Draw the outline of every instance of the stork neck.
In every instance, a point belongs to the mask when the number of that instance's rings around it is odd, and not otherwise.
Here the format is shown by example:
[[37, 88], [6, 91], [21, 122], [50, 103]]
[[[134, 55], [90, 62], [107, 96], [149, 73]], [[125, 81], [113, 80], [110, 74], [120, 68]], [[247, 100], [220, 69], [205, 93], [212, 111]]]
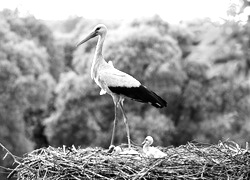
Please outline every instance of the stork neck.
[[97, 70], [101, 63], [102, 64], [106, 61], [103, 59], [102, 50], [105, 37], [105, 35], [103, 36], [99, 35], [97, 44], [95, 54], [94, 59], [92, 63], [91, 70], [91, 76], [93, 80], [97, 75]]
[[97, 58], [101, 56], [102, 56], [102, 52], [103, 44], [105, 39], [105, 35], [99, 35], [97, 44], [96, 49], [96, 50], [95, 54]]
[[149, 145], [148, 144], [144, 144], [143, 147], [143, 149], [147, 151], [149, 149]]

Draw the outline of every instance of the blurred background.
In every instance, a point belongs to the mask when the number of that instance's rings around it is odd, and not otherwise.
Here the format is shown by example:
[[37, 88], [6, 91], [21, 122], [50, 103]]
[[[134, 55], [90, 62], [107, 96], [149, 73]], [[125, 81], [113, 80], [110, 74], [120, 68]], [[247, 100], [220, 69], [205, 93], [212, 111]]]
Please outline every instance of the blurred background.
[[[201, 1], [197, 0], [183, 1], [116, 1], [112, 0], [102, 1], [52, 1], [10, 0], [0, 2], [0, 138], [0, 142], [14, 154], [20, 156], [37, 148], [52, 146], [56, 147], [64, 145], [70, 146], [93, 147], [99, 146], [105, 148], [109, 147], [114, 116], [114, 107], [112, 99], [109, 95], [99, 96], [100, 89], [93, 81], [90, 76], [90, 69], [97, 39], [92, 40], [76, 49], [74, 45], [98, 23], [104, 23], [109, 29], [103, 51], [105, 59], [113, 61], [115, 67], [134, 76], [144, 84], [165, 99], [168, 103], [168, 107], [163, 109], [157, 109], [149, 105], [126, 100], [125, 104], [132, 140], [136, 143], [140, 143], [148, 135], [154, 136], [156, 146], [181, 145], [193, 140], [205, 143], [216, 143], [220, 140], [230, 139], [243, 146], [250, 138], [250, 2], [243, 0]], [[118, 131], [114, 144], [126, 143], [126, 133], [122, 118], [119, 113]], [[4, 160], [5, 151], [0, 148], [0, 166], [12, 167], [13, 160], [9, 157]], [[5, 179], [7, 172], [0, 167], [0, 179]]]

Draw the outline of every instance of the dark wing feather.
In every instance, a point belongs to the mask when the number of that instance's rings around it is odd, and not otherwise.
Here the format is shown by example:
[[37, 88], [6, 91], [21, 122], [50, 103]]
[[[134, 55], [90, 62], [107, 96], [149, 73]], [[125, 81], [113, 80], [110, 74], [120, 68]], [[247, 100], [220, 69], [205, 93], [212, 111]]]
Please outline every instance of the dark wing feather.
[[167, 102], [164, 100], [162, 98], [152, 91], [148, 90], [145, 86], [141, 85], [138, 87], [119, 87], [109, 86], [108, 88], [114, 93], [119, 94], [117, 95], [122, 95], [136, 101], [144, 103], [148, 103], [157, 108], [162, 108], [167, 106]]

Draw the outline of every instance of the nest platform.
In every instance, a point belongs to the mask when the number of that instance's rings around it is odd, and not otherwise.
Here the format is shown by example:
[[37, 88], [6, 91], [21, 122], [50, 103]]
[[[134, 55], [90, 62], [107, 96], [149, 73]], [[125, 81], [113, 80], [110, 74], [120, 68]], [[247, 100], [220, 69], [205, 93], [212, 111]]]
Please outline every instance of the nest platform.
[[[142, 155], [132, 155], [110, 154], [105, 149], [99, 148], [75, 148], [74, 146], [70, 148], [60, 147], [56, 148], [52, 147], [44, 148], [35, 150], [25, 155], [21, 158], [14, 157], [17, 164], [16, 168], [12, 170], [9, 176], [15, 176], [20, 180], [68, 180], [99, 179], [128, 180], [143, 179], [188, 179], [192, 180], [201, 179], [250, 179], [250, 154], [247, 143], [245, 148], [241, 148], [238, 144], [230, 141], [225, 141], [214, 145], [195, 143], [190, 143], [176, 147], [157, 147], [168, 155], [166, 157], [157, 159], [155, 158], [148, 158]], [[132, 147], [136, 150], [141, 153], [141, 147]]]

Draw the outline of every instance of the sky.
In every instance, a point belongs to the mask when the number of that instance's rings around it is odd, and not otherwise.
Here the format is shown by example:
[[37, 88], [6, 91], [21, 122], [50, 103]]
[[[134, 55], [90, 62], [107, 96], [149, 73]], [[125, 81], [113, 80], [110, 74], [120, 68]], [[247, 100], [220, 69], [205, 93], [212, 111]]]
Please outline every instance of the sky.
[[50, 20], [61, 20], [66, 19], [71, 16], [79, 16], [90, 19], [127, 20], [136, 18], [152, 16], [156, 14], [160, 15], [160, 17], [167, 21], [175, 23], [184, 20], [190, 20], [198, 18], [208, 17], [215, 20], [226, 17], [226, 12], [229, 6], [230, 0], [180, 0], [176, 1], [172, 0], [106, 0], [33, 0], [2, 0], [0, 3], [0, 10], [7, 8], [13, 10], [17, 8], [22, 15], [30, 14], [34, 15], [37, 19]]

